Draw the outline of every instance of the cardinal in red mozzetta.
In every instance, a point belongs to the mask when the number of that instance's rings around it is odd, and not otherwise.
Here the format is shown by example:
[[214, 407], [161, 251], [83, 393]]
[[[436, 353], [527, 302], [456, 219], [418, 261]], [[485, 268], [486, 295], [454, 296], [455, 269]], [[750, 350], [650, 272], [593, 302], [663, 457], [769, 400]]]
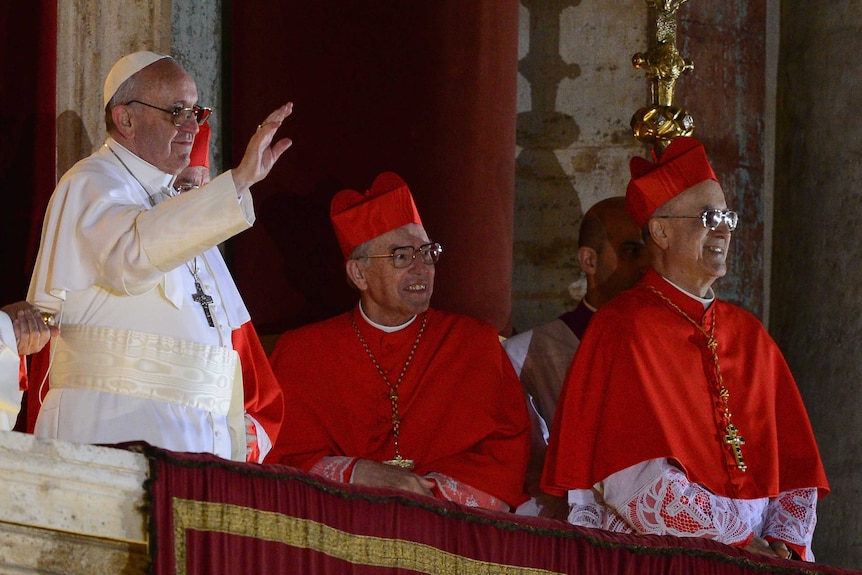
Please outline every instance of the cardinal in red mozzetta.
[[593, 316], [565, 380], [550, 437], [542, 484], [545, 491], [569, 497], [571, 523], [625, 532], [707, 537], [768, 555], [813, 560], [811, 542], [816, 519], [816, 503], [829, 489], [812, 430], [796, 384], [780, 351], [760, 322], [750, 313], [716, 298], [711, 285], [726, 273], [730, 240], [739, 218], [729, 207], [701, 143], [691, 137], [676, 138], [656, 163], [634, 157], [626, 199], [628, 213], [643, 230], [653, 266], [638, 284], [609, 302]]
[[359, 293], [359, 303], [345, 314], [283, 334], [270, 358], [285, 395], [286, 426], [266, 461], [295, 466], [329, 478], [361, 485], [390, 487], [488, 509], [507, 510], [526, 500], [523, 490], [529, 443], [529, 421], [521, 386], [492, 325], [466, 316], [436, 310], [429, 307], [442, 246], [426, 234], [408, 186], [395, 172], [379, 174], [366, 194], [346, 189], [333, 196], [330, 216], [343, 253], [347, 277]]

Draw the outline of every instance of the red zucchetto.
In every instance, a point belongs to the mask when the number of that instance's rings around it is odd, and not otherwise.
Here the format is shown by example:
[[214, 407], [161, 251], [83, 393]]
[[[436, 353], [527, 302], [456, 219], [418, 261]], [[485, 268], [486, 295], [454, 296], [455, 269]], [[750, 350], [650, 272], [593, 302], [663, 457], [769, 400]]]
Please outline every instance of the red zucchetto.
[[679, 136], [671, 142], [657, 162], [652, 162], [640, 157], [633, 157], [630, 162], [631, 181], [628, 185], [626, 195], [626, 211], [635, 223], [641, 228], [657, 208], [686, 190], [702, 182], [710, 179], [718, 181], [709, 162], [703, 145], [695, 138]]
[[348, 189], [342, 190], [334, 196], [331, 203], [330, 216], [338, 241], [346, 261], [357, 246], [390, 231], [410, 223], [422, 224], [419, 214], [408, 186], [400, 176], [393, 172], [384, 172], [377, 176], [369, 190], [364, 193]]

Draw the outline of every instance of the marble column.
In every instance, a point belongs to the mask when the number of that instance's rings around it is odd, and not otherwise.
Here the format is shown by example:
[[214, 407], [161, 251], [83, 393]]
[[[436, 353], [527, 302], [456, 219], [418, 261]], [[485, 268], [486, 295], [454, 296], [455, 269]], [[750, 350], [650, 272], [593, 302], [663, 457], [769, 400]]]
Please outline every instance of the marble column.
[[862, 514], [859, 502], [862, 495], [862, 401], [859, 342], [862, 337], [862, 266], [862, 246], [859, 222], [862, 217], [862, 117], [859, 113], [858, 95], [862, 87], [862, 61], [854, 56], [862, 46], [858, 24], [862, 18], [862, 3], [824, 0], [813, 2], [782, 2], [777, 115], [777, 137], [771, 329], [797, 379], [818, 440], [833, 493], [820, 502], [814, 549], [819, 562], [855, 568], [862, 568]]

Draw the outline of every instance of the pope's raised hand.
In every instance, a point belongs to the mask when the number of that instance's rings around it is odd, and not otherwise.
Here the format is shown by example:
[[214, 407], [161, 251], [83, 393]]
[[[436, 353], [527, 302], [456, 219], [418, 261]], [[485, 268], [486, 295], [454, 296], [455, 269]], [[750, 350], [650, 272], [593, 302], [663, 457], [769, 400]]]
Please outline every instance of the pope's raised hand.
[[245, 153], [239, 165], [232, 172], [234, 182], [239, 193], [266, 177], [281, 155], [293, 144], [289, 138], [283, 138], [273, 142], [274, 136], [284, 120], [292, 113], [292, 103], [288, 102], [274, 111], [260, 124], [248, 143]]

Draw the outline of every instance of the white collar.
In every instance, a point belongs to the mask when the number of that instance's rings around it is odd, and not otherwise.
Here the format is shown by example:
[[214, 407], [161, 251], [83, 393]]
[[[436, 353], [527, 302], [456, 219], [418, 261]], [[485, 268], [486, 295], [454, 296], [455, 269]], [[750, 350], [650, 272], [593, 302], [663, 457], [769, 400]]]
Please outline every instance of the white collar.
[[679, 291], [687, 296], [700, 302], [703, 306], [705, 311], [714, 302], [715, 298], [714, 292], [711, 287], [708, 290], [708, 294], [705, 298], [694, 295], [676, 284], [664, 276], [661, 276], [666, 282]]
[[359, 305], [360, 314], [365, 321], [374, 327], [388, 333], [393, 333], [401, 330], [407, 327], [418, 317], [414, 315], [414, 316], [406, 322], [398, 326], [385, 326], [377, 323], [370, 319], [365, 313], [362, 306], [362, 302], [360, 300]]
[[171, 190], [170, 185], [175, 177], [173, 174], [168, 174], [144, 160], [120, 144], [109, 135], [104, 145], [107, 148], [116, 155], [120, 162], [132, 173], [133, 177], [150, 190], [156, 191]]

